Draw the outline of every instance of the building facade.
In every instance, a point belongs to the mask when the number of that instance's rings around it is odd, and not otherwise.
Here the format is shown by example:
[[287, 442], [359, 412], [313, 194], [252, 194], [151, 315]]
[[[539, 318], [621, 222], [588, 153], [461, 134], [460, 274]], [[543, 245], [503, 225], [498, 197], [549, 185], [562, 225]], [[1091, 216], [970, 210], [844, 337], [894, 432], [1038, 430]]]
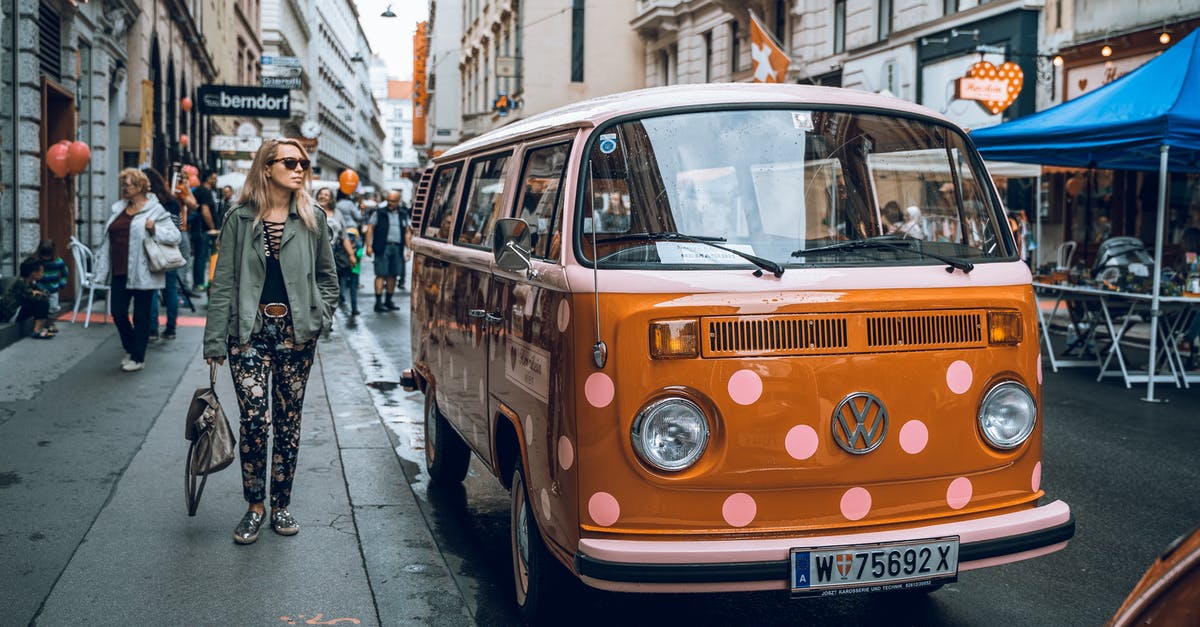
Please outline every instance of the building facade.
[[460, 69], [461, 47], [464, 7], [462, 1], [429, 0], [429, 19], [427, 24], [428, 42], [426, 48], [426, 73], [427, 104], [425, 108], [425, 141], [419, 146], [422, 160], [435, 157], [460, 142], [462, 102], [462, 86]]
[[[262, 37], [263, 55], [275, 58], [281, 57], [298, 59], [303, 67], [295, 68], [285, 66], [269, 69], [262, 67], [265, 86], [288, 85], [291, 90], [291, 117], [287, 119], [263, 119], [263, 137], [303, 137], [303, 129], [310, 107], [308, 93], [313, 87], [309, 49], [312, 36], [312, 28], [309, 23], [309, 15], [313, 10], [312, 3], [299, 0], [262, 0]], [[291, 87], [288, 81], [298, 79], [300, 87]]]
[[460, 67], [462, 139], [470, 138], [511, 121], [584, 99], [644, 87], [642, 71], [643, 43], [628, 25], [637, 15], [635, 3], [589, 0], [467, 0], [463, 5]]
[[376, 88], [375, 94], [381, 109], [381, 119], [385, 133], [383, 145], [384, 174], [382, 187], [383, 191], [400, 190], [405, 203], [411, 203], [414, 185], [415, 172], [420, 165], [419, 156], [413, 144], [413, 82], [389, 79]]
[[[195, 98], [195, 89], [215, 78], [215, 67], [201, 28], [204, 13], [217, 10], [217, 0], [135, 2], [128, 0], [83, 3], [47, 0], [4, 0], [0, 5], [0, 171], [0, 274], [15, 274], [20, 259], [34, 251], [40, 239], [53, 238], [60, 254], [73, 267], [67, 245], [73, 236], [89, 246], [97, 243], [111, 204], [118, 199], [116, 175], [122, 167], [152, 166], [164, 173], [173, 161], [203, 163], [208, 157], [205, 147], [209, 129], [195, 110], [185, 110], [184, 96]], [[47, 148], [63, 139], [85, 141], [91, 148], [91, 159], [82, 174], [56, 178], [44, 162]], [[69, 300], [72, 288], [61, 295]]]
[[350, 0], [315, 1], [313, 14], [314, 38], [310, 45], [311, 69], [313, 87], [309, 94], [310, 104], [309, 119], [315, 118], [319, 125], [319, 143], [314, 155], [314, 178], [335, 181], [343, 170], [354, 169], [359, 175], [361, 184], [366, 187], [377, 185], [382, 177], [381, 149], [384, 133], [378, 121], [378, 108], [370, 94], [369, 76], [371, 52], [359, 23], [357, 11]]

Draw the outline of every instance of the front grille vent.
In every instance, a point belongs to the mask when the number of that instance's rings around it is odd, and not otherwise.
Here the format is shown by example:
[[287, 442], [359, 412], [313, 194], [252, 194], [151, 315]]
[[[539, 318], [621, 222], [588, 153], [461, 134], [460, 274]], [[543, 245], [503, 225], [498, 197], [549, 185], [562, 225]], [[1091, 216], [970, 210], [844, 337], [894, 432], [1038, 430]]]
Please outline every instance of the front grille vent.
[[847, 321], [843, 316], [751, 316], [704, 319], [708, 340], [706, 355], [719, 356], [734, 354], [743, 355], [788, 355], [839, 352], [848, 346]]
[[979, 312], [918, 314], [908, 313], [869, 316], [866, 321], [867, 345], [872, 348], [885, 347], [953, 346], [978, 344], [982, 342], [982, 318]]

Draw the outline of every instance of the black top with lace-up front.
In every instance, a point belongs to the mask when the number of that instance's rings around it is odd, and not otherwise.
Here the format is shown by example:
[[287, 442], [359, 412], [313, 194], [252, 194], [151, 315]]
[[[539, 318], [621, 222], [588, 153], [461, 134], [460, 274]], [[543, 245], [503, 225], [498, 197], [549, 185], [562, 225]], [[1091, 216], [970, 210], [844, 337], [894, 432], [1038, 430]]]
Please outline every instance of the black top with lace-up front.
[[265, 281], [260, 299], [260, 304], [280, 303], [285, 304], [289, 302], [279, 260], [280, 248], [285, 222], [273, 222], [264, 220], [263, 240], [266, 265]]

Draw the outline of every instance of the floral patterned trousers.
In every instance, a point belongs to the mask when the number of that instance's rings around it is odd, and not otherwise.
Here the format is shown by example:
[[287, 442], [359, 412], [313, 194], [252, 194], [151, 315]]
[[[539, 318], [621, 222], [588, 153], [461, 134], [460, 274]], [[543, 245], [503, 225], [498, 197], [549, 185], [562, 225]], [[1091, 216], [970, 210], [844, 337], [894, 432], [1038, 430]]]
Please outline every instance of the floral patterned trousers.
[[[281, 318], [264, 317], [261, 329], [250, 336], [248, 343], [239, 344], [234, 336], [228, 339], [229, 360], [240, 411], [240, 453], [244, 497], [248, 503], [264, 502], [267, 439], [269, 430], [273, 425], [272, 465], [270, 499], [272, 509], [288, 507], [295, 471], [300, 435], [301, 415], [306, 385], [313, 362], [316, 339], [302, 345], [295, 344], [291, 317]], [[270, 379], [270, 407], [268, 407], [268, 375]]]

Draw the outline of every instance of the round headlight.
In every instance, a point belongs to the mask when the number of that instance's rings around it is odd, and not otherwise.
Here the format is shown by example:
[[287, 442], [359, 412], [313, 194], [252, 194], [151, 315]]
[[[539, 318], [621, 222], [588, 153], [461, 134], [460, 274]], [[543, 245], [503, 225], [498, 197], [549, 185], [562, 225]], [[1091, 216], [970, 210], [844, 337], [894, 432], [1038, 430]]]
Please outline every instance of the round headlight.
[[994, 386], [984, 398], [980, 408], [978, 417], [980, 428], [984, 436], [992, 446], [1002, 449], [1011, 449], [1023, 444], [1032, 432], [1036, 423], [1037, 407], [1033, 397], [1026, 387], [1017, 382], [1007, 381]]
[[688, 468], [696, 462], [705, 450], [709, 435], [708, 421], [702, 410], [693, 402], [680, 398], [669, 398], [656, 401], [645, 407], [639, 414], [633, 425], [631, 436], [634, 450], [645, 463], [663, 471], [678, 471]]

